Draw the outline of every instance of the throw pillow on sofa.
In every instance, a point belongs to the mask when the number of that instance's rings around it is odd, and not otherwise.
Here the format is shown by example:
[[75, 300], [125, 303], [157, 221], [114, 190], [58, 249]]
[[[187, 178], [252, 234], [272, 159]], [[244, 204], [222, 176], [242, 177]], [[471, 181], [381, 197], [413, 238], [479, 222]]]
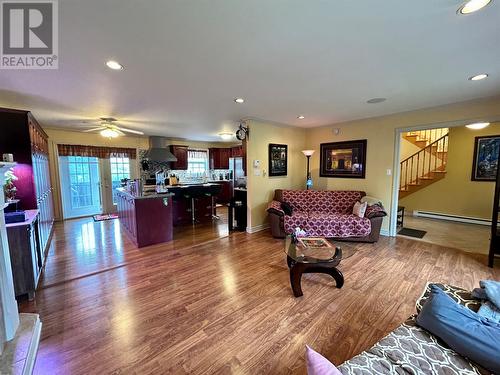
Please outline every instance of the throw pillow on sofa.
[[367, 202], [362, 203], [360, 202], [356, 202], [354, 205], [353, 210], [353, 214], [361, 218], [363, 218], [365, 215], [366, 210], [368, 205]]
[[500, 373], [500, 324], [495, 323], [481, 317], [476, 313], [464, 306], [457, 303], [437, 286], [431, 285], [431, 295], [422, 308], [421, 312], [417, 317], [417, 324], [442, 340], [453, 350], [495, 373]]
[[327, 359], [306, 345], [306, 357], [307, 375], [342, 375], [342, 373]]
[[293, 212], [293, 208], [290, 204], [286, 202], [282, 202], [281, 205], [282, 210], [285, 212], [285, 215], [290, 216], [292, 216]]

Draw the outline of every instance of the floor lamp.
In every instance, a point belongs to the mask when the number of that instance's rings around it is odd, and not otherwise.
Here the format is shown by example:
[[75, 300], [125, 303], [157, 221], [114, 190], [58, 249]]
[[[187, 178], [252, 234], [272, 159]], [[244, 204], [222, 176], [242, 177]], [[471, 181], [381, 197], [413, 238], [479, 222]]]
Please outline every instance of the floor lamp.
[[307, 172], [306, 189], [309, 190], [312, 185], [312, 181], [310, 171], [310, 157], [314, 154], [315, 150], [302, 150], [302, 153], [306, 156], [307, 160]]

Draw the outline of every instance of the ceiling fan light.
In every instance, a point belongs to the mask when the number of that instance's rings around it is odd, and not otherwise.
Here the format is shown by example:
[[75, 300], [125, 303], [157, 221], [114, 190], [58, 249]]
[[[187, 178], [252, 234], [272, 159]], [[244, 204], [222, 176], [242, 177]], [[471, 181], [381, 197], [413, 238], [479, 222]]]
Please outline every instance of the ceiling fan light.
[[228, 140], [232, 139], [233, 135], [233, 133], [227, 132], [221, 132], [223, 133], [219, 133], [219, 137], [220, 136], [222, 140]]
[[104, 130], [100, 131], [101, 136], [108, 138], [115, 138], [119, 136], [119, 133], [112, 129], [108, 128], [106, 129], [102, 129]]

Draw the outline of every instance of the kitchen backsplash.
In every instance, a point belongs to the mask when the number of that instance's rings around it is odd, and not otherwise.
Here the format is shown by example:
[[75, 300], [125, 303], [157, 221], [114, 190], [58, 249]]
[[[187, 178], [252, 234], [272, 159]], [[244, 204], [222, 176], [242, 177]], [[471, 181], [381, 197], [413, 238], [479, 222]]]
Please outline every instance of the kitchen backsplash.
[[[160, 170], [168, 170], [170, 174], [174, 174], [178, 177], [181, 182], [198, 181], [204, 181], [205, 173], [194, 173], [184, 170], [170, 170], [169, 163], [148, 162], [147, 164], [149, 169], [146, 171], [142, 169], [142, 164], [145, 159], [145, 155], [148, 150], [139, 150], [139, 160], [141, 169], [141, 176], [143, 179], [150, 178], [150, 176], [154, 176], [155, 173]], [[229, 178], [230, 174], [229, 170], [221, 169], [223, 170], [218, 169], [216, 170], [211, 170], [206, 174], [207, 180], [220, 180], [222, 175], [222, 179], [225, 180]]]

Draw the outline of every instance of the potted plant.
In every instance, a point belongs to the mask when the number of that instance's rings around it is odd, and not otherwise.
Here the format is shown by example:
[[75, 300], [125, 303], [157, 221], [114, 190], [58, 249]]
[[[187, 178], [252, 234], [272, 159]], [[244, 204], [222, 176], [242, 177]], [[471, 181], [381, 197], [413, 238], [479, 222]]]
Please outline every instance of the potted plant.
[[14, 173], [13, 168], [10, 168], [6, 173], [5, 171], [5, 176], [4, 193], [6, 202], [14, 200], [16, 195], [17, 189], [14, 184], [15, 183], [13, 182], [18, 180], [17, 176]]

